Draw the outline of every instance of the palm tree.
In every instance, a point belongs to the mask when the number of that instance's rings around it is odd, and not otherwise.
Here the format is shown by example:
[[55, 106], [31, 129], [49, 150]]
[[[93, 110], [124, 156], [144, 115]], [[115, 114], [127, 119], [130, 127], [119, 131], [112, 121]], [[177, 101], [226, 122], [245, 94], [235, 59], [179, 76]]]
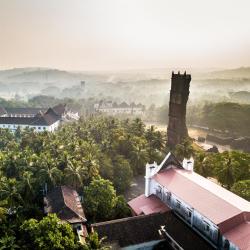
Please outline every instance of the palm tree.
[[156, 131], [154, 126], [153, 125], [148, 128], [145, 134], [145, 138], [147, 139], [148, 145], [148, 153], [150, 162], [154, 160], [157, 152], [161, 152], [163, 151], [165, 147], [164, 148], [165, 142], [164, 137], [161, 133], [160, 131]]
[[233, 161], [233, 160], [231, 157], [231, 153], [227, 151], [224, 151], [219, 157], [221, 158], [217, 160], [216, 165], [216, 174], [219, 182], [228, 189], [230, 190], [234, 183], [234, 168], [237, 164], [238, 166], [237, 162]]
[[[47, 183], [50, 185], [55, 186], [61, 183], [62, 175], [62, 171], [57, 168], [57, 167], [49, 155], [46, 156], [48, 157], [47, 159], [43, 159], [41, 163], [39, 172], [38, 173], [38, 177], [42, 182], [42, 184]], [[46, 157], [45, 155], [44, 157]]]
[[78, 190], [79, 188], [83, 186], [83, 183], [86, 178], [87, 172], [87, 170], [83, 165], [78, 162], [73, 161], [69, 161], [67, 167], [66, 167], [64, 172], [65, 174], [65, 179], [68, 184], [72, 186], [76, 189]]
[[137, 136], [142, 136], [144, 134], [145, 130], [145, 125], [140, 118], [135, 118], [137, 119], [134, 119], [130, 127], [130, 132]]
[[194, 168], [196, 172], [203, 176], [207, 178], [207, 177], [211, 177], [215, 174], [213, 174], [213, 170], [214, 164], [213, 155], [206, 155], [206, 153], [204, 152], [200, 152], [195, 155]]
[[23, 199], [26, 201], [24, 202], [29, 202], [29, 203], [33, 201], [34, 195], [34, 190], [33, 185], [35, 182], [34, 178], [33, 177], [33, 173], [29, 171], [25, 171], [23, 174], [23, 178], [21, 182], [20, 183], [19, 187], [21, 191]]
[[10, 212], [14, 212], [16, 208], [23, 205], [24, 203], [24, 201], [18, 189], [18, 187], [16, 179], [7, 179], [6, 177], [2, 177], [0, 181], [0, 200], [6, 200], [7, 202], [7, 206], [10, 210]]
[[149, 159], [148, 153], [146, 149], [146, 141], [142, 139], [138, 138], [135, 137], [133, 140], [133, 144], [132, 149], [130, 153], [130, 159], [131, 165], [132, 165], [135, 172], [135, 173], [139, 174], [144, 173], [145, 166]]
[[6, 213], [7, 215], [7, 211], [6, 207], [7, 201], [5, 200], [1, 200], [0, 203], [0, 224], [5, 218]]

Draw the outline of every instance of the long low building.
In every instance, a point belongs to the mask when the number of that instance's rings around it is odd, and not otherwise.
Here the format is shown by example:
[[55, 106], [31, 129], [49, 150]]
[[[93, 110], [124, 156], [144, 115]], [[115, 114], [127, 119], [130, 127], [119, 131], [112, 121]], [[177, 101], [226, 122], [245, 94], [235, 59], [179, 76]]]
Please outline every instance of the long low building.
[[185, 160], [181, 164], [170, 152], [159, 166], [157, 163], [147, 164], [146, 168], [145, 185], [145, 194], [142, 195], [132, 200], [128, 203], [135, 215], [145, 215], [162, 212], [165, 212], [167, 208], [174, 212], [178, 216], [193, 230], [210, 243], [216, 249], [239, 250], [250, 250], [250, 202], [247, 201], [209, 180], [201, 176], [193, 171], [193, 160]]
[[94, 108], [96, 112], [105, 113], [111, 115], [125, 114], [132, 115], [143, 115], [145, 111], [145, 106], [139, 103], [139, 104], [132, 103], [130, 104], [125, 103], [127, 102], [123, 102], [120, 104], [115, 103], [117, 102], [107, 101], [100, 101], [100, 102], [95, 104], [94, 107]]
[[[103, 222], [97, 223], [91, 225], [92, 229], [97, 232], [99, 237], [104, 239], [104, 243], [112, 247], [111, 249], [134, 250], [146, 250], [159, 249], [172, 250], [176, 249], [181, 250], [212, 250], [213, 248], [202, 238], [198, 235], [169, 210], [164, 212], [137, 216]], [[160, 248], [160, 245], [165, 243], [165, 248]], [[157, 248], [158, 244], [159, 248]]]
[[79, 119], [77, 112], [76, 114], [66, 108], [66, 105], [60, 104], [50, 108], [46, 109], [42, 108], [41, 109], [35, 108], [4, 108], [0, 107], [0, 128], [6, 129], [10, 129], [11, 131], [15, 131], [18, 127], [22, 129], [29, 128], [33, 129], [38, 132], [47, 131], [52, 132], [57, 129], [60, 124], [63, 120], [70, 119]]

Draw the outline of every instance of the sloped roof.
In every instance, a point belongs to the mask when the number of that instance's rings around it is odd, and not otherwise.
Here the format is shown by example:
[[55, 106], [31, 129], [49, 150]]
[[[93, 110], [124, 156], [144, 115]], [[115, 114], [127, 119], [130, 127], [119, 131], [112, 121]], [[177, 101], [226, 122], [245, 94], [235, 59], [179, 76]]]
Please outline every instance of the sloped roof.
[[0, 107], [0, 116], [5, 115], [3, 114], [7, 114], [7, 112], [5, 108], [4, 107]]
[[57, 117], [59, 117], [61, 116], [57, 113], [56, 112], [53, 108], [48, 108], [45, 114], [49, 114]]
[[145, 214], [145, 215], [160, 212], [165, 212], [169, 210], [170, 210], [157, 196], [153, 195], [147, 197], [143, 194], [128, 202], [128, 204], [132, 209], [136, 215], [140, 215]]
[[34, 117], [0, 117], [0, 124], [5, 124], [22, 125], [45, 126], [49, 126], [53, 124], [57, 121], [59, 120], [58, 116], [54, 116], [50, 114], [46, 114], [44, 115], [38, 115]]
[[[178, 197], [184, 201], [219, 227], [221, 233], [225, 235], [227, 239], [234, 243], [241, 249], [249, 249], [250, 245], [250, 202], [247, 201], [240, 197], [194, 172], [174, 167], [173, 168], [169, 168], [159, 172], [153, 176], [153, 179], [163, 186], [165, 187]], [[249, 245], [245, 245], [247, 241]]]
[[61, 116], [65, 111], [66, 109], [66, 104], [59, 104], [57, 105], [52, 108], [55, 112], [57, 114]]
[[0, 124], [6, 124], [23, 125], [30, 125], [31, 123], [34, 119], [33, 117], [0, 117]]
[[45, 112], [46, 110], [46, 108], [32, 108], [29, 107], [25, 108], [5, 108], [5, 110], [6, 110], [8, 114], [18, 114], [18, 115], [20, 114], [35, 115], [40, 111]]
[[223, 188], [215, 183], [210, 181], [194, 172], [185, 170], [183, 169], [171, 168], [156, 174], [153, 178], [159, 183], [175, 194], [178, 197], [186, 202], [217, 225], [245, 211], [250, 211], [250, 203], [242, 198]]
[[122, 102], [119, 106], [121, 108], [128, 108], [129, 106], [126, 102]]
[[224, 234], [226, 238], [233, 242], [236, 245], [240, 247], [240, 249], [245, 250], [250, 250], [250, 223], [248, 222], [244, 222], [230, 230]]
[[33, 118], [33, 120], [30, 125], [34, 125], [39, 126], [39, 125], [44, 126], [48, 126], [53, 124], [59, 120], [59, 117], [57, 115], [49, 114], [51, 113], [47, 113], [43, 115], [39, 117], [39, 116]]
[[[124, 247], [138, 244], [162, 239], [158, 231], [163, 225], [169, 234], [169, 235], [177, 241], [184, 249], [191, 250], [205, 250], [212, 249], [210, 245], [193, 231], [183, 222], [178, 218], [170, 211], [163, 213], [156, 213], [148, 215], [144, 215], [132, 217], [92, 224], [92, 228], [97, 232], [100, 238], [106, 237], [106, 242], [118, 242], [120, 247]], [[195, 247], [193, 243], [193, 242], [195, 242]]]
[[59, 218], [64, 221], [66, 221], [70, 223], [79, 223], [86, 222], [86, 218], [77, 192], [73, 189], [69, 187], [65, 186], [61, 186], [54, 189], [50, 192], [48, 194], [45, 199], [45, 211], [48, 213], [56, 213]]

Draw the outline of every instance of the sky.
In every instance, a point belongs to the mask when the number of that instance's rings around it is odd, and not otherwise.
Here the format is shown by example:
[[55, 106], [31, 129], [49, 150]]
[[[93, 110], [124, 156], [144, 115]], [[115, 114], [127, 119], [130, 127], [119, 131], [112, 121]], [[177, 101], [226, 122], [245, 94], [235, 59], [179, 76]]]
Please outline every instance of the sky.
[[245, 66], [250, 66], [250, 0], [245, 0], [0, 0], [0, 69], [19, 67], [47, 67], [71, 70], [105, 70], [182, 67], [195, 68], [231, 68]]

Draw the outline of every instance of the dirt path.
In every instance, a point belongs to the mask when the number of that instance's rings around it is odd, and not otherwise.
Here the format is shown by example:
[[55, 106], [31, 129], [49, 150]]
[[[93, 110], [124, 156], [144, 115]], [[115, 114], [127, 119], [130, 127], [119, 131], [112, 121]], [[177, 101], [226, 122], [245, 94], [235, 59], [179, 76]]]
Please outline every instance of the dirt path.
[[139, 175], [141, 176], [138, 176], [133, 179], [131, 184], [129, 188], [125, 193], [125, 199], [128, 201], [144, 193], [145, 189], [145, 182], [144, 175]]

